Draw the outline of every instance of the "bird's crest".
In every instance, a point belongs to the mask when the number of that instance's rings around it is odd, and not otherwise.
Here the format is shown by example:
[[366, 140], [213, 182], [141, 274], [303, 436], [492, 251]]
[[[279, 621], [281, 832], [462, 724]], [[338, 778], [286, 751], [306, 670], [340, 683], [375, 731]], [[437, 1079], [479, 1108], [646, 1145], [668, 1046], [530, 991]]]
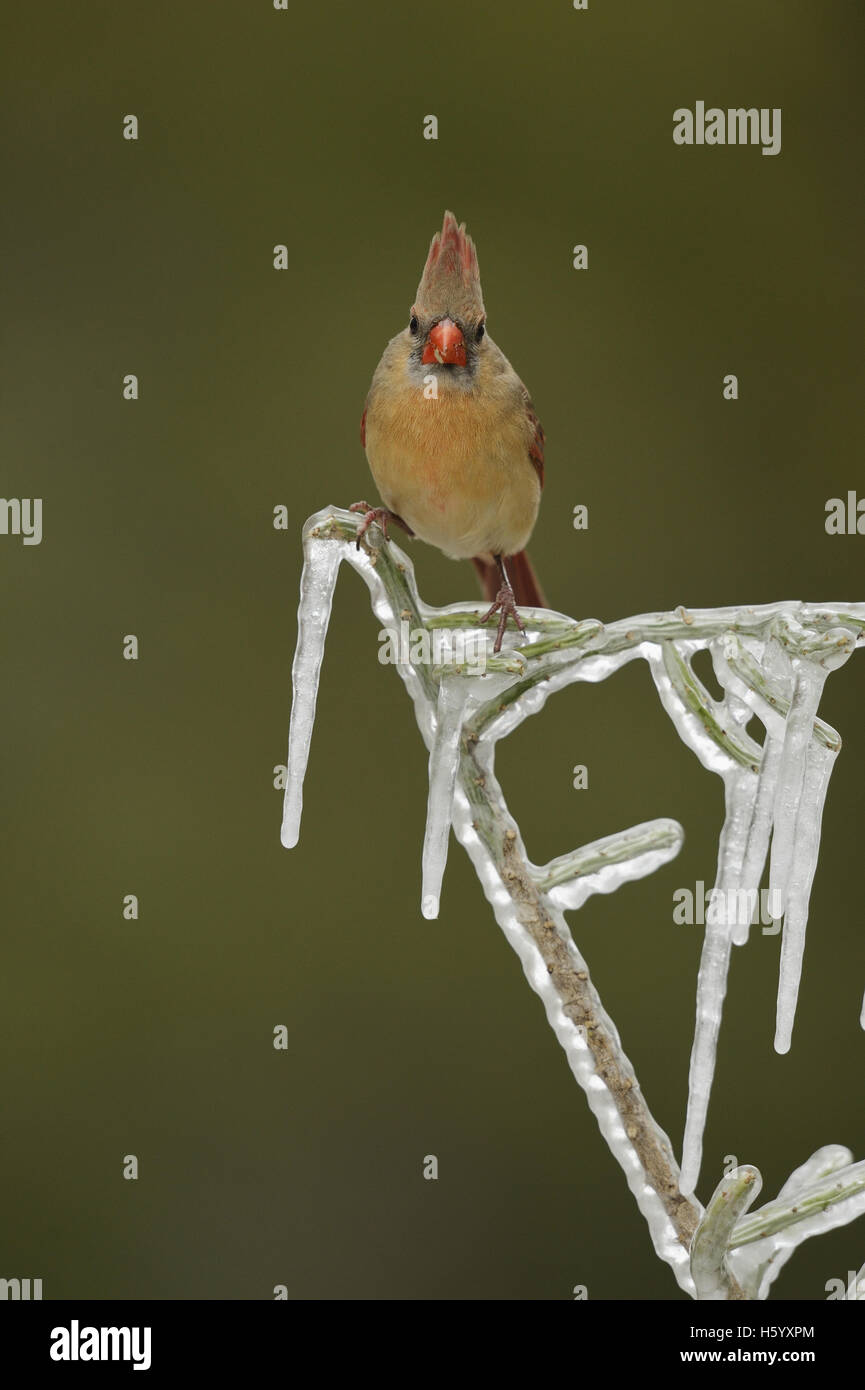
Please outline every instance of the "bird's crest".
[[431, 316], [449, 314], [463, 320], [473, 320], [483, 317], [484, 311], [477, 255], [472, 239], [466, 232], [464, 223], [458, 225], [452, 212], [446, 210], [441, 232], [433, 236], [428, 255], [415, 300], [415, 307], [418, 313]]

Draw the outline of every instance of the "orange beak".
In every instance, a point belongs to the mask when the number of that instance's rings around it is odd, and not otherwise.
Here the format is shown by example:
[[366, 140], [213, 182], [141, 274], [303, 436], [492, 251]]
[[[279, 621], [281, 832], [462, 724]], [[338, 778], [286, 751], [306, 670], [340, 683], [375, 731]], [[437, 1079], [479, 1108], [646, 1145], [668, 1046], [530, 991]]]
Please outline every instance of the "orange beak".
[[444, 317], [430, 330], [422, 357], [422, 364], [431, 364], [435, 363], [462, 366], [466, 366], [466, 348], [463, 336], [457, 325], [450, 318]]

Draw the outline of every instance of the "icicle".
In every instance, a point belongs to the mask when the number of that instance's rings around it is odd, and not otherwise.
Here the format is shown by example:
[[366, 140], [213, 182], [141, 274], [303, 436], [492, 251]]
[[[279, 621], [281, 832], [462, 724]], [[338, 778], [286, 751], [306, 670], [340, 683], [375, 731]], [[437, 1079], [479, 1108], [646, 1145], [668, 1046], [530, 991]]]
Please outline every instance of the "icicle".
[[422, 914], [427, 919], [437, 919], [451, 823], [454, 787], [460, 760], [460, 747], [463, 717], [469, 693], [469, 679], [458, 676], [443, 676], [439, 686], [436, 716], [436, 728], [429, 759], [429, 784], [427, 814], [423, 851]]
[[738, 767], [728, 769], [725, 779], [726, 815], [719, 842], [719, 856], [715, 885], [707, 917], [697, 985], [696, 1023], [689, 1073], [689, 1096], [683, 1147], [681, 1184], [683, 1193], [693, 1193], [699, 1176], [704, 1132], [714, 1072], [736, 912], [730, 910], [731, 902], [738, 903], [736, 889], [740, 880], [745, 844], [751, 817], [754, 776], [749, 769]]
[[812, 737], [813, 725], [827, 672], [800, 657], [795, 663], [795, 684], [792, 702], [787, 717], [783, 748], [777, 782], [770, 867], [770, 892], [782, 911], [786, 911], [788, 887], [793, 861], [795, 831], [805, 772], [807, 750]]
[[[781, 760], [782, 742], [767, 730], [748, 834], [746, 850], [738, 887], [750, 899], [753, 893], [755, 901], [759, 899], [761, 881], [767, 858], [773, 821], [777, 779]], [[747, 943], [751, 922], [740, 915], [733, 929], [733, 944], [740, 945]], [[769, 901], [773, 916], [781, 916], [780, 903], [770, 895]]]
[[[293, 692], [281, 842], [288, 849], [298, 843], [303, 799], [303, 786], [315, 716], [320, 673], [338, 569], [344, 553], [344, 547], [338, 543], [319, 543], [307, 532], [305, 538], [305, 558], [301, 581], [298, 614], [298, 639], [292, 670]], [[327, 513], [319, 513], [310, 523], [310, 530], [314, 530], [312, 524]]]
[[805, 755], [805, 768], [793, 838], [780, 960], [776, 1023], [775, 1050], [785, 1054], [790, 1047], [804, 952], [810, 893], [816, 869], [821, 835], [822, 814], [829, 781], [837, 753], [812, 740]]
[[[768, 672], [756, 665], [752, 654], [734, 634], [726, 634], [724, 638], [712, 644], [712, 655], [717, 677], [730, 698], [737, 700], [748, 713], [755, 712], [762, 721], [766, 730], [756, 785], [753, 789], [743, 861], [738, 879], [739, 903], [759, 902], [761, 881], [766, 863], [773, 822], [777, 781], [783, 741], [784, 720], [760, 694], [750, 687], [739, 673], [738, 667], [743, 666], [762, 683], [768, 683]], [[782, 665], [789, 669], [789, 660], [773, 638], [761, 655], [782, 680]], [[733, 926], [733, 945], [747, 944], [752, 914], [740, 911]], [[770, 896], [773, 915], [781, 916], [780, 905]]]
[[667, 643], [646, 652], [659, 695], [682, 740], [695, 751], [704, 766], [722, 776], [725, 788], [725, 819], [720, 838], [717, 874], [707, 919], [697, 985], [696, 1025], [689, 1073], [689, 1097], [683, 1146], [681, 1185], [684, 1193], [693, 1194], [699, 1174], [704, 1131], [715, 1067], [716, 1053], [733, 936], [739, 914], [739, 893], [754, 810], [761, 751], [741, 728], [747, 716], [747, 705], [735, 695], [720, 702], [712, 700], [691, 669], [689, 658], [704, 642]]

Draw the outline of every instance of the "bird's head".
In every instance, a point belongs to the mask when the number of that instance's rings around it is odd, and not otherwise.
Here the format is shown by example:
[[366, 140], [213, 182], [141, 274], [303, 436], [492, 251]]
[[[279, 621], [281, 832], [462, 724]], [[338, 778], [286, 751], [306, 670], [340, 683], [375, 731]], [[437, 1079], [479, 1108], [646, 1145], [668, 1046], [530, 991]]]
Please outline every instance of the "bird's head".
[[458, 225], [452, 212], [446, 211], [441, 232], [434, 235], [410, 315], [408, 333], [423, 366], [435, 365], [457, 369], [474, 367], [485, 334], [485, 312], [482, 297], [477, 256], [472, 239], [465, 232], [465, 223]]

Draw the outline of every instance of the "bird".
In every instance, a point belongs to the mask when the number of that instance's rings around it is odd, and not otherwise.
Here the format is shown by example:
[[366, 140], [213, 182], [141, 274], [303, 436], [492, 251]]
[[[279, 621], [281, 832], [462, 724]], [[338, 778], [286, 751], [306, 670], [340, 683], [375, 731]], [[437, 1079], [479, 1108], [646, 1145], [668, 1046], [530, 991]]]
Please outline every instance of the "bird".
[[517, 605], [548, 607], [526, 550], [538, 513], [544, 480], [545, 434], [523, 382], [488, 332], [476, 248], [463, 223], [446, 210], [441, 231], [434, 234], [406, 327], [388, 342], [374, 373], [361, 420], [360, 437], [383, 507], [359, 500], [350, 510], [364, 514], [357, 531], [357, 547], [373, 522], [378, 522], [387, 540], [389, 521], [456, 560], [472, 559], [490, 607], [480, 621], [499, 615], [494, 651], [499, 653], [509, 617], [525, 633]]

